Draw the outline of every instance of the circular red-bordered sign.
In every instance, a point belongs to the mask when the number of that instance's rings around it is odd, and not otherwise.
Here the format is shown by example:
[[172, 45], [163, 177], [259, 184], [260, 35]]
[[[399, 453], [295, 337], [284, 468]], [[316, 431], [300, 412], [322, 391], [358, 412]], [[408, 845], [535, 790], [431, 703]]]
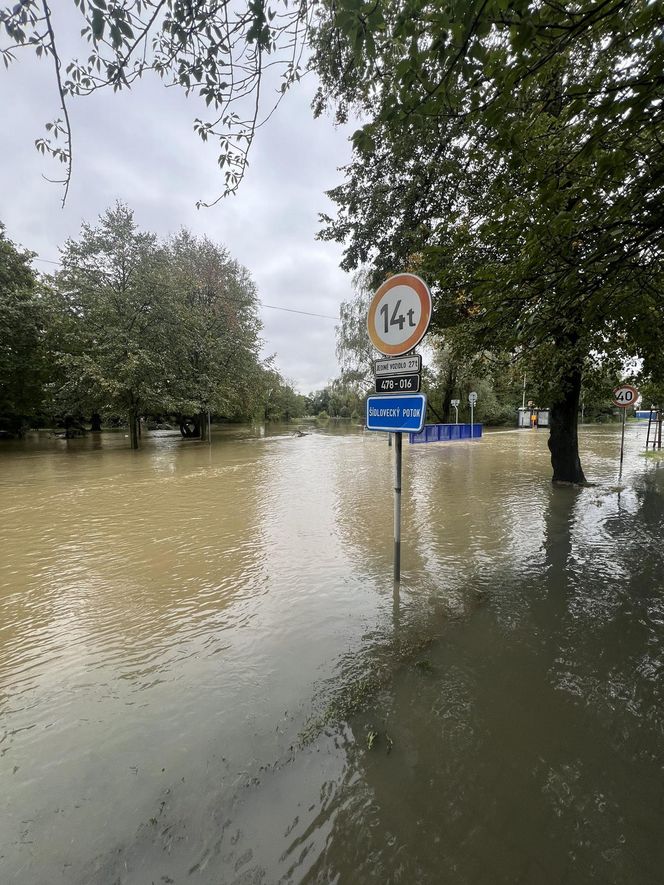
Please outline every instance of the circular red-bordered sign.
[[631, 385], [627, 384], [623, 384], [613, 389], [613, 403], [616, 407], [623, 408], [627, 408], [635, 404], [639, 395], [637, 389]]
[[420, 342], [426, 333], [431, 319], [432, 303], [430, 292], [425, 282], [418, 276], [408, 273], [400, 273], [390, 278], [379, 287], [372, 300], [367, 320], [367, 326], [370, 339], [377, 351], [387, 356], [399, 356], [408, 352]]

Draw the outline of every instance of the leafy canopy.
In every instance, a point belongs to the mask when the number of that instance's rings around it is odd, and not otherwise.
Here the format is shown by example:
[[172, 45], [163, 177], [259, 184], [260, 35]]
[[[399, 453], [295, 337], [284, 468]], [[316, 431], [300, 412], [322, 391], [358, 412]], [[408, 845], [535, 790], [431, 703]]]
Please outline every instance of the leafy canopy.
[[479, 347], [494, 344], [527, 353], [535, 348], [558, 382], [589, 353], [637, 352], [649, 361], [661, 353], [663, 329], [661, 204], [664, 187], [663, 93], [664, 69], [663, 12], [660, 4], [623, 0], [566, 4], [529, 0], [437, 3], [404, 0], [332, 7], [316, 35], [315, 64], [323, 80], [318, 103], [334, 102], [341, 118], [354, 106], [369, 120], [354, 135], [354, 158], [344, 184], [330, 193], [340, 208], [336, 218], [325, 217], [322, 237], [346, 242], [345, 267], [371, 262], [377, 278], [406, 266], [415, 267], [437, 287], [437, 327], [470, 322]]

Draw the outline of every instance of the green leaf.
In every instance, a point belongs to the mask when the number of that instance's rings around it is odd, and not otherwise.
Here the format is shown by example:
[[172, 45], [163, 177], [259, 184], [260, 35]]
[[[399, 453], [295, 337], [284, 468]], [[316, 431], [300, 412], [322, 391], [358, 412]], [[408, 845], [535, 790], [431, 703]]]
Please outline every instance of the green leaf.
[[105, 26], [105, 18], [103, 12], [96, 8], [92, 12], [91, 24], [93, 36], [96, 41], [102, 40]]

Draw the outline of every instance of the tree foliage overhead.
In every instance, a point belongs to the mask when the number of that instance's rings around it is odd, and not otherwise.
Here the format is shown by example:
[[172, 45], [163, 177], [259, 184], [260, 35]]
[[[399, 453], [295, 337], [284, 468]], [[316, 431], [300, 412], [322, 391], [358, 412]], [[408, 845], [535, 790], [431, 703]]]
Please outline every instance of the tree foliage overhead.
[[16, 57], [17, 51], [28, 48], [53, 62], [60, 107], [59, 117], [46, 124], [47, 133], [35, 143], [40, 152], [51, 155], [65, 166], [63, 205], [72, 173], [73, 136], [69, 112], [69, 101], [109, 87], [115, 91], [128, 88], [138, 79], [150, 73], [200, 98], [209, 114], [195, 119], [194, 128], [203, 141], [217, 139], [220, 148], [218, 163], [226, 181], [222, 196], [234, 192], [242, 179], [255, 132], [270, 116], [291, 84], [301, 78], [302, 58], [311, 24], [313, 5], [304, 0], [241, 0], [235, 4], [227, 0], [73, 0], [69, 13], [80, 17], [81, 48], [78, 56], [64, 59], [60, 53], [63, 9], [52, 12], [49, 0], [22, 0], [0, 10], [0, 56], [7, 67]]
[[[323, 95], [338, 102], [342, 112], [350, 101], [371, 118], [355, 135], [355, 162], [348, 168], [347, 183], [331, 193], [341, 207], [338, 219], [327, 219], [326, 237], [347, 240], [346, 267], [354, 267], [372, 259], [378, 272], [389, 272], [416, 253], [444, 281], [472, 284], [472, 294], [502, 288], [496, 308], [475, 310], [492, 331], [498, 319], [507, 327], [534, 326], [545, 334], [562, 301], [545, 311], [528, 311], [529, 304], [547, 291], [569, 289], [569, 307], [582, 289], [592, 311], [610, 294], [613, 308], [622, 308], [625, 283], [638, 275], [638, 286], [656, 299], [661, 290], [662, 218], [660, 208], [664, 182], [664, 15], [659, 4], [623, 1], [566, 5], [529, 0], [435, 4], [407, 0], [371, 5], [371, 16], [364, 23], [362, 11], [338, 13], [318, 32], [316, 64], [323, 78]], [[442, 267], [451, 239], [457, 262], [443, 277]], [[473, 305], [461, 299], [456, 313], [464, 316]], [[461, 267], [457, 258], [471, 248]]]
[[[339, 206], [337, 218], [326, 217], [323, 237], [346, 242], [345, 267], [371, 262], [377, 280], [387, 273], [413, 266], [435, 286], [435, 321], [438, 329], [465, 323], [479, 348], [498, 347], [535, 360], [540, 373], [550, 379], [554, 437], [563, 411], [570, 453], [578, 452], [572, 430], [583, 370], [590, 356], [640, 355], [647, 363], [661, 359], [664, 331], [662, 197], [664, 193], [664, 49], [662, 4], [622, 0], [565, 4], [527, 0], [464, 0], [444, 4], [402, 0], [332, 8], [317, 33], [315, 64], [322, 78], [319, 106], [334, 101], [342, 118], [353, 105], [369, 120], [354, 135], [354, 160], [346, 170], [346, 182], [330, 194]], [[577, 455], [574, 478], [583, 479]]]

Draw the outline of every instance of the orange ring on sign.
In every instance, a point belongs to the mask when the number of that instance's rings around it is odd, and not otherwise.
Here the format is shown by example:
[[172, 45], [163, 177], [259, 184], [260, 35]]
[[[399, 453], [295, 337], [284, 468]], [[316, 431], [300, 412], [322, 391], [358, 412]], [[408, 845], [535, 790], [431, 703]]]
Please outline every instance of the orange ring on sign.
[[[627, 384], [621, 384], [614, 388], [612, 392], [614, 406], [620, 408], [630, 408], [639, 397], [638, 390], [633, 385]], [[616, 400], [617, 393], [624, 390], [628, 390], [632, 392], [632, 400], [628, 403], [623, 403]]]
[[[367, 321], [368, 334], [376, 350], [387, 356], [398, 356], [406, 353], [416, 346], [422, 339], [426, 333], [431, 319], [432, 307], [431, 295], [427, 285], [421, 278], [416, 275], [408, 273], [401, 273], [391, 277], [381, 285], [374, 295], [369, 310]], [[375, 331], [375, 316], [378, 305], [385, 294], [397, 285], [404, 285], [414, 290], [421, 304], [421, 314], [420, 319], [413, 333], [402, 344], [390, 344], [382, 340]]]

